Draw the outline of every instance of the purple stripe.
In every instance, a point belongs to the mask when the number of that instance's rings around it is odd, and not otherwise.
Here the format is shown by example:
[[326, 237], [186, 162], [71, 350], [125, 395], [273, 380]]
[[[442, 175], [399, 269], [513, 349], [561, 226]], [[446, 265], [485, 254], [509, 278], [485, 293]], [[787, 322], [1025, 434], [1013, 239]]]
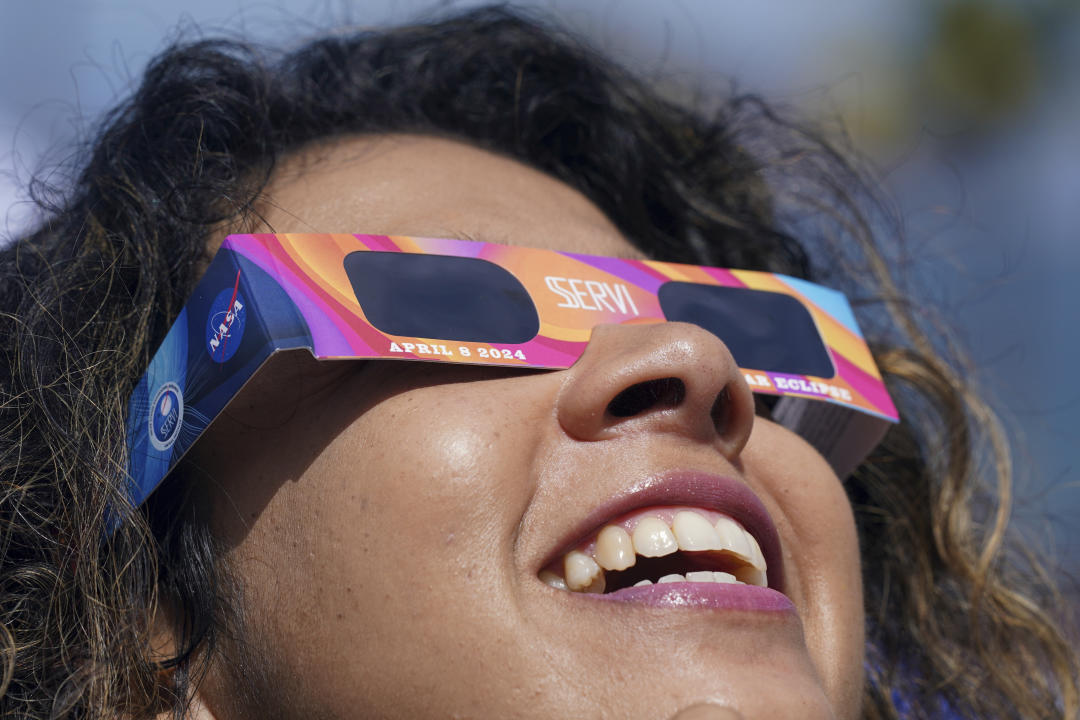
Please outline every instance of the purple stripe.
[[564, 252], [561, 254], [626, 281], [650, 293], [655, 294], [660, 285], [671, 280], [637, 260], [601, 257]]

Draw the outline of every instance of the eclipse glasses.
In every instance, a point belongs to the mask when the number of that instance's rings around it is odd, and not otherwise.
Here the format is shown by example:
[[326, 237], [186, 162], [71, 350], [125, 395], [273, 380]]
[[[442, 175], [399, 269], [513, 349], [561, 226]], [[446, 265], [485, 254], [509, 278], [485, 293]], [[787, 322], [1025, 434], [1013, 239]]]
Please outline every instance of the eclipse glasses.
[[449, 239], [349, 234], [241, 234], [227, 237], [130, 397], [128, 421], [130, 496], [136, 506], [144, 500], [274, 352], [304, 348], [319, 360], [382, 359], [557, 369], [569, 368], [583, 352], [594, 327], [603, 323], [635, 324], [680, 321], [694, 323], [723, 339], [753, 392], [779, 397], [772, 418], [807, 439], [843, 478], [863, 460], [898, 416], [845, 297], [837, 291], [781, 274], [606, 257]]

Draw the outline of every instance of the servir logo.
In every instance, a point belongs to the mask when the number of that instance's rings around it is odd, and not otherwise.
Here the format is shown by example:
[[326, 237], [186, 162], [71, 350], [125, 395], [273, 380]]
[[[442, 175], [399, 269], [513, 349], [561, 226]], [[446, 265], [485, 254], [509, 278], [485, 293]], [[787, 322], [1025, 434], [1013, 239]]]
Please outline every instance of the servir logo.
[[183, 422], [183, 393], [175, 382], [167, 382], [159, 388], [154, 397], [148, 420], [150, 441], [153, 447], [160, 451], [168, 450], [174, 443], [178, 435]]
[[573, 278], [550, 276], [545, 276], [544, 280], [549, 290], [560, 296], [564, 300], [557, 307], [607, 312], [638, 316], [639, 313], [629, 289], [626, 284], [603, 282]]
[[240, 274], [238, 270], [234, 288], [225, 288], [217, 295], [210, 307], [207, 318], [206, 331], [206, 348], [212, 360], [218, 363], [224, 363], [232, 357], [240, 345], [244, 330], [246, 317], [243, 297], [238, 290]]

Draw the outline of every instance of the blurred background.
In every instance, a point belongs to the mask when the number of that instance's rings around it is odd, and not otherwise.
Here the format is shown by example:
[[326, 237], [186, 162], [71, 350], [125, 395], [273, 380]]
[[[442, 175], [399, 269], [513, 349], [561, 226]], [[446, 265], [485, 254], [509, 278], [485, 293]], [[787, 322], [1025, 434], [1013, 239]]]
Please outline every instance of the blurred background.
[[[1018, 500], [1014, 516], [1034, 543], [1055, 554], [1074, 576], [1080, 573], [1080, 248], [1080, 0], [836, 0], [826, 3], [786, 0], [754, 3], [719, 0], [539, 0], [516, 3], [538, 8], [578, 31], [615, 58], [666, 82], [727, 91], [731, 82], [776, 101], [842, 117], [856, 145], [876, 162], [904, 220], [907, 237], [906, 287], [925, 307], [937, 309], [953, 338], [968, 345], [978, 377], [1011, 432], [1018, 475]], [[26, 200], [28, 182], [35, 174], [62, 185], [64, 178], [49, 173], [87, 141], [100, 114], [129, 92], [149, 58], [171, 38], [223, 31], [288, 46], [333, 25], [374, 26], [416, 20], [432, 9], [467, 8], [477, 2], [253, 0], [0, 0], [0, 243], [34, 221], [37, 212]]]

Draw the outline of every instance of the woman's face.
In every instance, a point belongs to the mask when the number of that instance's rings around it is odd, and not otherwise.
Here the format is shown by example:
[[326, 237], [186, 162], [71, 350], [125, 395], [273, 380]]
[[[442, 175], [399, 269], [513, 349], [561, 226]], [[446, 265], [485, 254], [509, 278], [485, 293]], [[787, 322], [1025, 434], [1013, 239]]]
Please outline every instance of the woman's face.
[[[244, 649], [215, 664], [201, 691], [201, 702], [219, 720], [240, 716], [344, 718], [666, 718], [680, 709], [709, 699], [739, 710], [747, 718], [854, 717], [860, 705], [864, 635], [858, 549], [852, 514], [840, 482], [821, 457], [796, 435], [754, 414], [750, 393], [720, 340], [692, 325], [672, 324], [598, 327], [583, 357], [569, 370], [546, 372], [400, 362], [323, 362], [287, 355], [250, 385], [194, 455], [219, 486], [214, 515], [241, 583]], [[277, 170], [263, 212], [268, 226], [278, 232], [358, 232], [453, 237], [604, 255], [640, 256], [604, 215], [574, 189], [518, 163], [459, 143], [421, 136], [344, 139], [297, 155]], [[708, 574], [611, 593], [636, 580], [687, 572]], [[752, 583], [766, 564], [769, 589], [717, 581], [722, 570]], [[608, 593], [570, 591], [553, 585], [598, 587], [602, 575]]]

